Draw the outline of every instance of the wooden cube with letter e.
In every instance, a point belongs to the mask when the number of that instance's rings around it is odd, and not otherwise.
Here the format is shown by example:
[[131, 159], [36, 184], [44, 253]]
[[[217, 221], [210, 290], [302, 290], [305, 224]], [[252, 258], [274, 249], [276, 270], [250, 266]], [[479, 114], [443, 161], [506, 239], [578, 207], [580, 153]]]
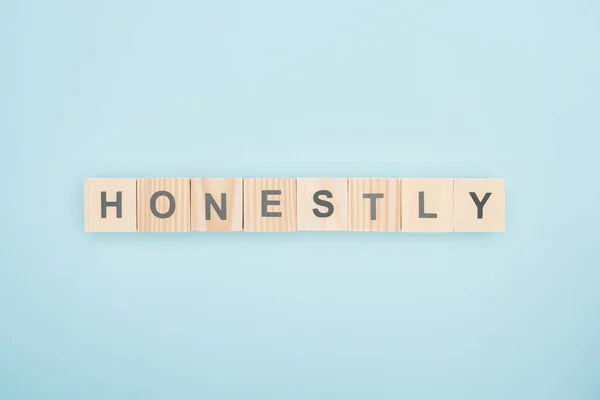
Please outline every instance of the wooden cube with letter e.
[[292, 178], [250, 178], [244, 180], [244, 231], [253, 232], [287, 232], [296, 231], [297, 227], [296, 220], [296, 179]]

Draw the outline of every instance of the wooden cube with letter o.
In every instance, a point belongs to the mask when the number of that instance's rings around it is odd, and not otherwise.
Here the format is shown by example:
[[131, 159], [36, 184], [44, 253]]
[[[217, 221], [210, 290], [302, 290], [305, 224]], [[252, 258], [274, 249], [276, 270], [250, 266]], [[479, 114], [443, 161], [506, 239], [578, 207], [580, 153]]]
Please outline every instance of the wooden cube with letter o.
[[186, 232], [190, 230], [190, 179], [186, 178], [143, 178], [138, 180], [137, 190], [138, 210], [138, 230], [142, 232]]

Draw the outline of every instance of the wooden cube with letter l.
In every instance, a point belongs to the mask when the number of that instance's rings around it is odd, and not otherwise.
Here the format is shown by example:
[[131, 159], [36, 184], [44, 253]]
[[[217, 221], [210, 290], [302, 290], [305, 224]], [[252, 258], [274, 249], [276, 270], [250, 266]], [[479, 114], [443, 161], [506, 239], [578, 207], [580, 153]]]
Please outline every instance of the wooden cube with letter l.
[[402, 179], [402, 231], [409, 232], [453, 232], [453, 179]]
[[292, 178], [248, 178], [244, 180], [244, 231], [251, 232], [289, 232], [297, 230], [296, 215], [296, 179]]
[[134, 232], [137, 228], [136, 222], [137, 218], [136, 209], [136, 178], [91, 178], [84, 181], [85, 223], [85, 232]]

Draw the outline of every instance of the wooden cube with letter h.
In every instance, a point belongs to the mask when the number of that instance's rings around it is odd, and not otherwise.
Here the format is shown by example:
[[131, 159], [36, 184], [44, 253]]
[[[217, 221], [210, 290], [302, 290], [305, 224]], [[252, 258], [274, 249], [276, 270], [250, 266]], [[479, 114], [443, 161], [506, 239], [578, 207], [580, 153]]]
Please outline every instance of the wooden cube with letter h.
[[84, 180], [85, 224], [85, 232], [133, 232], [137, 230], [136, 222], [137, 218], [136, 211], [136, 178], [92, 178]]
[[505, 192], [503, 179], [454, 179], [454, 230], [458, 232], [505, 232]]

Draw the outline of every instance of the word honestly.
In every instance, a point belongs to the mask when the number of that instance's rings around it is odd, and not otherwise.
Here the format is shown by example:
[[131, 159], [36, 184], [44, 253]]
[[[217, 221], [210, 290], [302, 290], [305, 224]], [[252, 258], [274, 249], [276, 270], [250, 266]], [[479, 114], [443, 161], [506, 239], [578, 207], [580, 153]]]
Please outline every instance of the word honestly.
[[505, 231], [505, 210], [504, 181], [500, 179], [416, 179], [382, 178], [143, 178], [106, 179], [85, 179], [85, 231], [90, 232], [133, 232], [242, 231], [254, 232], [329, 231], [479, 232], [490, 231]]

